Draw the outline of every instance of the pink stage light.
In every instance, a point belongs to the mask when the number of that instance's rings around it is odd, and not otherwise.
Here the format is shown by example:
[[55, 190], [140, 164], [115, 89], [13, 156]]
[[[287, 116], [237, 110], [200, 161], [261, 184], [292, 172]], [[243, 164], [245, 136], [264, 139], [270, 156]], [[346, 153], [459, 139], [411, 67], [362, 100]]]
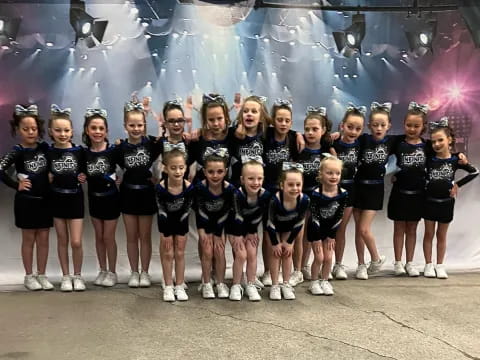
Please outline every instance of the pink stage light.
[[454, 100], [461, 100], [462, 96], [462, 89], [457, 86], [453, 86], [449, 91], [449, 97]]

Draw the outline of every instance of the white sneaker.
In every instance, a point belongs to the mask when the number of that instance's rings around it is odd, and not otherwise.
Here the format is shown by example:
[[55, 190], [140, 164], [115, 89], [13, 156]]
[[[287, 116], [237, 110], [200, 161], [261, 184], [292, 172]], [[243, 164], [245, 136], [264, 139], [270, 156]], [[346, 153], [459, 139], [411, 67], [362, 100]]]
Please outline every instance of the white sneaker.
[[[229, 299], [233, 301], [239, 301], [242, 299], [243, 293], [243, 287], [239, 284], [233, 284], [230, 290]], [[217, 288], [218, 290], [218, 286], [217, 284]]]
[[368, 273], [366, 264], [359, 264], [356, 271], [356, 276], [355, 274], [356, 279], [364, 280], [368, 280]]
[[340, 263], [336, 263], [333, 268], [333, 272], [332, 270], [335, 279], [338, 280], [345, 280], [348, 278], [347, 274], [345, 270], [345, 266], [344, 265]]
[[434, 267], [432, 263], [427, 263], [424, 268], [424, 277], [431, 278], [435, 278], [436, 276], [435, 268]]
[[372, 274], [377, 272], [380, 271], [381, 267], [382, 267], [386, 260], [386, 257], [382, 255], [382, 256], [378, 257], [380, 258], [376, 261], [371, 261], [367, 271], [368, 271], [368, 274]]
[[303, 276], [304, 280], [311, 280], [311, 266], [309, 265], [305, 266], [301, 269]]
[[107, 287], [112, 287], [116, 284], [118, 280], [117, 278], [117, 274], [112, 272], [108, 271], [102, 283], [102, 286]]
[[37, 275], [37, 277], [36, 277], [38, 282], [41, 286], [43, 290], [53, 290], [54, 288], [53, 284], [51, 284], [46, 275], [42, 274], [43, 275]]
[[246, 293], [249, 299], [249, 301], [260, 301], [261, 299], [261, 297], [258, 291], [257, 285], [254, 283], [248, 283], [246, 289]]
[[189, 298], [185, 290], [185, 284], [179, 284], [181, 285], [176, 285], [174, 289], [175, 296], [178, 301], [187, 301]]
[[151, 282], [150, 277], [148, 273], [144, 271], [143, 270], [140, 274], [139, 281], [139, 286], [145, 288], [149, 287], [151, 286]]
[[85, 283], [81, 275], [74, 275], [73, 278], [73, 290], [76, 291], [85, 291], [86, 289]]
[[418, 277], [420, 274], [416, 267], [413, 264], [413, 262], [407, 262], [407, 263], [405, 266], [406, 273], [411, 277]]
[[217, 294], [218, 298], [224, 299], [229, 297], [229, 290], [228, 286], [224, 283], [218, 283], [216, 286]]
[[[254, 285], [258, 288], [261, 289], [263, 289], [265, 286], [260, 279], [257, 278], [259, 277], [255, 277]], [[248, 284], [247, 285], [248, 287]]]
[[269, 296], [270, 300], [281, 300], [282, 298], [280, 285], [272, 285], [271, 287]]
[[310, 282], [309, 290], [312, 295], [322, 295], [323, 293], [323, 291], [320, 285], [320, 281], [318, 280], [314, 280]]
[[264, 285], [265, 286], [272, 286], [272, 280], [271, 276], [270, 271], [265, 271], [262, 277], [261, 281]]
[[205, 299], [211, 299], [215, 298], [215, 295], [212, 284], [210, 283], [202, 283], [201, 286], [202, 297]]
[[73, 291], [73, 287], [72, 280], [70, 276], [71, 275], [64, 275], [62, 278], [61, 283], [60, 290], [64, 292], [69, 292]]
[[329, 281], [325, 280], [322, 280], [320, 284], [320, 286], [324, 294], [325, 295], [329, 296], [334, 294], [333, 288]]
[[394, 270], [395, 276], [402, 276], [406, 274], [406, 270], [401, 261], [395, 261], [394, 266]]
[[304, 281], [303, 274], [301, 271], [294, 271], [291, 276], [289, 282], [290, 285], [294, 287], [303, 282]]
[[436, 271], [436, 277], [439, 279], [448, 279], [448, 275], [444, 264], [437, 264], [435, 269]]
[[163, 301], [166, 302], [174, 302], [175, 300], [175, 296], [174, 289], [173, 285], [166, 285], [164, 290], [163, 291]]
[[94, 285], [99, 286], [103, 286], [103, 281], [104, 281], [107, 274], [107, 271], [103, 271], [103, 270], [99, 272], [95, 280], [94, 281]]
[[131, 274], [128, 282], [128, 286], [132, 288], [138, 288], [140, 284], [140, 276], [138, 272], [131, 272]]
[[289, 300], [294, 300], [295, 298], [295, 291], [293, 287], [290, 284], [286, 283], [285, 282], [281, 288], [282, 295], [284, 299]]
[[28, 274], [30, 275], [25, 275], [24, 280], [24, 285], [27, 289], [31, 291], [35, 291], [42, 290], [42, 286], [38, 281], [36, 277], [32, 274]]

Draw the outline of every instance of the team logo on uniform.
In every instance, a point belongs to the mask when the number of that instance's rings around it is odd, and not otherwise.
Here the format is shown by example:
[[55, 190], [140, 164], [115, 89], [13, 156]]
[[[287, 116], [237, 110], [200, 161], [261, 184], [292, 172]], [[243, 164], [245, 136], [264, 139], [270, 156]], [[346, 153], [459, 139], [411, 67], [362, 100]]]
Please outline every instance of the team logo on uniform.
[[52, 160], [52, 163], [53, 171], [57, 173], [66, 173], [68, 172], [73, 173], [77, 172], [78, 168], [78, 162], [74, 155], [70, 153], [64, 153], [61, 158], [60, 158], [56, 160]]
[[149, 163], [150, 159], [150, 155], [148, 151], [144, 148], [140, 147], [135, 150], [135, 152], [129, 155], [125, 156], [125, 166], [129, 168], [132, 168], [142, 166], [147, 166]]
[[319, 169], [321, 161], [320, 157], [319, 156], [315, 158], [314, 157], [313, 161], [307, 162], [302, 162], [302, 163], [304, 170], [304, 174], [308, 174], [317, 173]]
[[324, 219], [328, 219], [333, 217], [338, 209], [340, 205], [337, 201], [333, 201], [335, 202], [332, 202], [325, 207], [320, 209], [319, 213], [321, 218]]
[[220, 199], [213, 200], [205, 202], [205, 208], [210, 212], [217, 212], [221, 210], [223, 208], [224, 204], [224, 200], [220, 198]]
[[185, 203], [185, 199], [181, 197], [169, 202], [167, 202], [167, 211], [170, 212], [175, 212], [180, 210], [184, 204]]
[[364, 162], [368, 164], [375, 163], [384, 163], [387, 159], [389, 155], [388, 149], [386, 145], [382, 144], [379, 145], [372, 149], [367, 149], [364, 151], [363, 158]]
[[444, 163], [444, 164], [439, 167], [440, 168], [433, 169], [431, 170], [430, 175], [430, 179], [433, 180], [438, 180], [453, 179], [454, 173], [453, 168], [451, 163]]
[[338, 155], [339, 159], [343, 161], [344, 165], [356, 165], [358, 160], [358, 149], [356, 148], [352, 148], [350, 149], [344, 153], [341, 153]]
[[289, 160], [290, 156], [290, 152], [288, 148], [286, 147], [280, 147], [282, 148], [272, 149], [270, 150], [266, 153], [267, 161], [272, 164], [278, 164]]
[[241, 146], [239, 150], [239, 158], [246, 157], [252, 157], [259, 156], [261, 157], [263, 153], [263, 146], [260, 142], [255, 140], [246, 145]]
[[417, 148], [413, 153], [407, 154], [403, 154], [402, 159], [402, 165], [409, 167], [413, 167], [422, 166], [425, 164], [425, 160], [426, 160], [424, 151], [420, 148]]
[[110, 167], [110, 163], [106, 157], [101, 156], [92, 161], [87, 163], [87, 171], [88, 175], [92, 175], [105, 174], [107, 173]]
[[28, 172], [36, 174], [42, 171], [46, 168], [47, 164], [47, 160], [44, 154], [43, 153], [39, 153], [34, 156], [34, 158], [30, 160], [26, 160], [24, 163], [25, 170]]

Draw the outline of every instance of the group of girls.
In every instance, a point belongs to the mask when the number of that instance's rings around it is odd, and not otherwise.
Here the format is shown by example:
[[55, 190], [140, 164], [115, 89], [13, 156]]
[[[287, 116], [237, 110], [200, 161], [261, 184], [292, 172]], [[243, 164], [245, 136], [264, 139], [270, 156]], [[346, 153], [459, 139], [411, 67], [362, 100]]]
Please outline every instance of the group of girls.
[[[188, 300], [184, 255], [189, 227], [189, 212], [194, 209], [199, 240], [198, 247], [202, 270], [200, 289], [203, 298], [228, 298], [241, 301], [244, 291], [251, 302], [261, 300], [259, 288], [270, 286], [270, 300], [295, 299], [294, 285], [310, 279], [309, 291], [315, 295], [335, 293], [328, 278], [347, 279], [343, 260], [346, 227], [353, 213], [355, 221], [355, 245], [358, 258], [356, 278], [365, 279], [382, 268], [386, 258], [379, 254], [371, 227], [375, 214], [383, 207], [385, 170], [389, 155], [396, 155], [398, 167], [388, 205], [388, 217], [394, 221], [395, 273], [418, 277], [419, 271], [412, 265], [418, 220], [425, 219], [424, 253], [426, 277], [448, 278], [444, 265], [447, 228], [453, 217], [454, 198], [458, 189], [478, 175], [478, 170], [469, 164], [463, 154], [451, 153], [456, 140], [447, 120], [427, 123], [427, 106], [411, 102], [404, 120], [405, 135], [386, 135], [391, 126], [391, 104], [372, 103], [368, 124], [371, 134], [363, 134], [366, 108], [349, 105], [340, 124], [340, 133], [330, 134], [331, 124], [324, 108], [309, 107], [304, 121], [304, 135], [292, 131], [292, 105], [290, 101], [276, 100], [269, 115], [263, 97], [251, 96], [246, 98], [239, 110], [235, 126], [230, 126], [229, 109], [222, 95], [205, 94], [200, 111], [201, 129], [190, 133], [184, 131], [186, 117], [179, 101], [166, 102], [162, 111], [164, 132], [157, 138], [146, 135], [146, 112], [142, 103], [133, 100], [124, 106], [124, 127], [128, 138], [109, 144], [107, 114], [104, 109], [86, 109], [82, 137], [85, 147], [72, 144], [73, 130], [70, 111], [52, 104], [48, 127], [51, 145], [41, 142], [43, 123], [35, 105], [16, 106], [11, 124], [13, 135], [17, 134], [22, 141], [0, 160], [0, 178], [9, 186], [17, 190], [14, 208], [16, 226], [22, 229], [22, 257], [26, 273], [24, 284], [29, 290], [54, 289], [45, 274], [48, 252], [49, 228], [54, 224], [58, 241], [58, 254], [63, 274], [60, 289], [64, 291], [84, 291], [85, 283], [81, 275], [84, 207], [83, 183], [87, 183], [89, 211], [93, 224], [100, 271], [94, 285], [110, 287], [117, 283], [115, 230], [119, 216], [123, 214], [131, 272], [128, 282], [129, 287], [150, 287], [149, 267], [152, 253], [151, 228], [155, 213], [160, 234], [160, 255], [164, 279], [163, 301]], [[234, 257], [232, 287], [225, 285], [225, 242], [230, 241]], [[257, 277], [257, 249], [261, 241], [265, 270], [261, 282]], [[432, 243], [437, 234], [437, 262], [432, 266]], [[454, 177], [458, 168], [470, 173], [456, 183]], [[73, 277], [69, 271], [68, 243], [72, 247]], [[37, 248], [37, 274], [32, 269], [35, 244]], [[431, 141], [421, 138], [428, 125], [431, 130]], [[401, 262], [404, 242], [406, 246], [406, 266]], [[367, 267], [365, 259], [365, 246], [372, 259]], [[8, 171], [12, 166], [17, 171], [14, 178]], [[312, 250], [314, 260], [310, 268], [309, 263]]]

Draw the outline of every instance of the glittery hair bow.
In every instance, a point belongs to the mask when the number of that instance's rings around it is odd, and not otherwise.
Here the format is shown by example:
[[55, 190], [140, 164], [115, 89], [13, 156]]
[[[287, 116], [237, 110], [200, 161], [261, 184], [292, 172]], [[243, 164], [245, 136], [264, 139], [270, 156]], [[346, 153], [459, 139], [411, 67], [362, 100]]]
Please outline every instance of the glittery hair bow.
[[324, 117], [326, 116], [326, 108], [324, 107], [320, 107], [308, 106], [306, 110], [306, 115], [308, 115], [314, 113]]
[[266, 104], [267, 100], [268, 100], [267, 97], [263, 96], [257, 96], [260, 101], [262, 104]]
[[392, 104], [391, 102], [387, 102], [382, 104], [377, 102], [372, 102], [370, 109], [373, 111], [376, 110], [384, 111], [388, 113], [390, 113], [392, 108]]
[[87, 108], [85, 114], [85, 118], [89, 118], [95, 116], [99, 116], [105, 119], [106, 119], [108, 114], [106, 110], [105, 109], [101, 109]]
[[349, 111], [357, 111], [361, 113], [363, 115], [365, 115], [367, 110], [366, 106], [357, 106], [352, 103], [349, 103], [346, 110]]
[[304, 169], [303, 165], [299, 163], [289, 162], [283, 162], [282, 166], [282, 170], [284, 171], [293, 170], [297, 170], [303, 173]]
[[173, 99], [175, 100], [170, 100], [165, 103], [168, 105], [173, 105], [181, 107], [182, 106], [181, 99]]
[[257, 155], [243, 155], [242, 154], [241, 159], [242, 164], [244, 164], [248, 162], [253, 161], [258, 163], [262, 165], [264, 165], [262, 157]]
[[291, 109], [292, 109], [292, 103], [288, 100], [277, 98], [274, 103], [275, 106], [285, 106]]
[[63, 115], [70, 116], [71, 114], [71, 108], [65, 108], [63, 109], [58, 106], [59, 105], [53, 104], [51, 106], [51, 114], [58, 115]]
[[419, 111], [426, 115], [428, 113], [429, 109], [429, 105], [427, 104], [419, 104], [413, 101], [409, 103], [408, 110], [414, 110]]
[[138, 111], [142, 112], [144, 111], [144, 107], [142, 103], [140, 103], [131, 101], [124, 104], [124, 110], [125, 112]]
[[219, 148], [215, 149], [211, 147], [207, 147], [204, 153], [205, 158], [211, 156], [217, 156], [223, 158], [228, 157], [229, 155], [228, 150], [225, 148]]
[[173, 150], [177, 150], [185, 154], [186, 152], [186, 148], [184, 143], [182, 142], [177, 143], [179, 144], [174, 144], [167, 142], [166, 141], [163, 145], [164, 149], [164, 152], [169, 152]]
[[18, 103], [15, 107], [15, 114], [18, 116], [29, 116], [27, 115], [33, 116], [37, 116], [38, 114], [38, 109], [37, 105], [32, 104], [27, 107], [26, 108], [21, 105], [18, 105]]
[[206, 104], [213, 103], [213, 102], [217, 103], [222, 104], [222, 105], [226, 103], [223, 95], [216, 95], [204, 94], [202, 98], [202, 102]]
[[430, 131], [434, 131], [436, 129], [441, 128], [445, 128], [449, 126], [449, 121], [448, 117], [443, 117], [437, 122], [433, 122], [433, 121], [429, 123], [429, 127]]

